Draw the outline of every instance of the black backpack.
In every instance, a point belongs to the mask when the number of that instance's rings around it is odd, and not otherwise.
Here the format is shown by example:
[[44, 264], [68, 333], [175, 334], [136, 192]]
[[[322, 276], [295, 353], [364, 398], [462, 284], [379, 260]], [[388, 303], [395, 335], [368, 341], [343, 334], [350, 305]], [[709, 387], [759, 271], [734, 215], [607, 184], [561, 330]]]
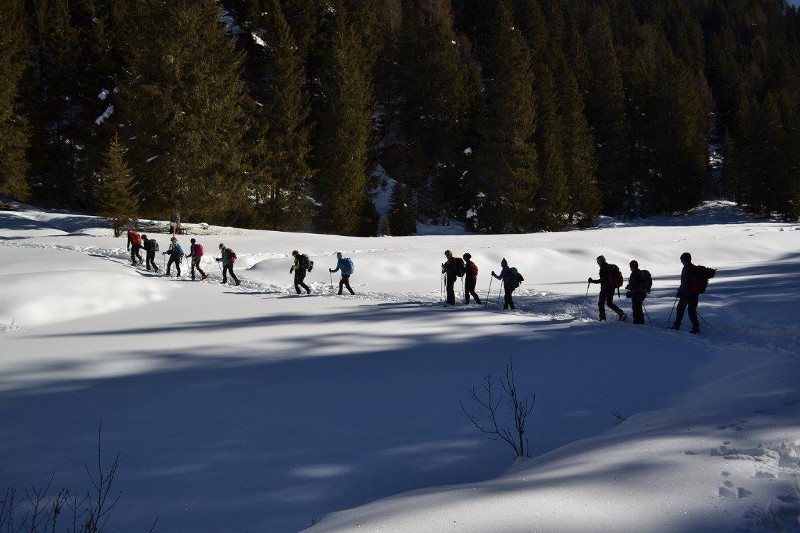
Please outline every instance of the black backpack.
[[648, 270], [640, 270], [643, 285], [646, 292], [649, 293], [651, 292], [652, 284], [652, 276]]
[[461, 258], [455, 258], [456, 260], [456, 269], [455, 269], [457, 277], [463, 277], [466, 271], [465, 261]]
[[311, 262], [306, 254], [301, 254], [299, 258], [299, 264], [300, 268], [309, 271], [313, 268], [313, 262]]

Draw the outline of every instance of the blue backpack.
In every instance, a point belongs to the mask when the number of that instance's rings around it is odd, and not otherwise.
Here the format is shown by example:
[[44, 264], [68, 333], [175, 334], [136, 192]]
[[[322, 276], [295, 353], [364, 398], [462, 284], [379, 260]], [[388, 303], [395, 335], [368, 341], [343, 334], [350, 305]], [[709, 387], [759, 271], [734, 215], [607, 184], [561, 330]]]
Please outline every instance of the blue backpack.
[[184, 253], [181, 246], [180, 245], [176, 243], [176, 244], [173, 250], [173, 253], [178, 256], [183, 257]]
[[342, 266], [341, 270], [344, 275], [352, 275], [354, 272], [354, 266], [352, 260], [349, 258], [343, 258], [342, 262]]

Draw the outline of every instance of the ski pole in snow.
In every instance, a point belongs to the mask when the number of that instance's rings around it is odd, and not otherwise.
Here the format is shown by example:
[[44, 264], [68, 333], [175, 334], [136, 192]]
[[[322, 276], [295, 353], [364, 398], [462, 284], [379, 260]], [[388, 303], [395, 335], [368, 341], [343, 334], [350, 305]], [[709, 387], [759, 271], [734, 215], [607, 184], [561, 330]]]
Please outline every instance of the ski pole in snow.
[[647, 317], [649, 324], [652, 324], [652, 321], [650, 317], [649, 313], [643, 303], [642, 302], [642, 307]]
[[332, 275], [333, 274], [329, 272], [330, 282], [330, 288], [331, 292], [333, 292]]
[[588, 294], [591, 283], [587, 283], [587, 288], [583, 306], [582, 307], [580, 316], [579, 320], [583, 318], [585, 309], [588, 303]]
[[708, 326], [711, 327], [709, 323], [704, 319], [700, 313], [696, 312], [697, 316]]
[[490, 282], [488, 292], [487, 290], [487, 295], [486, 300], [484, 306], [486, 307], [488, 306], [491, 290], [491, 288], [492, 282], [494, 278], [492, 277], [490, 277]]
[[674, 302], [673, 307], [668, 318], [667, 325], [667, 327], [669, 327], [672, 314], [678, 301], [678, 297], [676, 297]]
[[444, 301], [444, 278], [445, 274], [443, 273], [442, 272], [440, 279], [440, 299], [443, 303]]

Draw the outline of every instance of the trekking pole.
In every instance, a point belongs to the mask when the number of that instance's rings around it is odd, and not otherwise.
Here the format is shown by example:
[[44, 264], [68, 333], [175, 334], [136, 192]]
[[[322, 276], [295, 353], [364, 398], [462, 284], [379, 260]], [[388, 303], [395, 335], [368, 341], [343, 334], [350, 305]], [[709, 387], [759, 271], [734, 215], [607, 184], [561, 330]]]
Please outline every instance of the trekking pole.
[[700, 313], [696, 312], [697, 316], [708, 326], [711, 327], [709, 323], [704, 319]]
[[443, 302], [444, 300], [444, 272], [440, 277], [440, 301]]
[[584, 303], [582, 307], [581, 312], [579, 319], [583, 319], [585, 309], [588, 303], [588, 294], [591, 283], [587, 283], [586, 295], [585, 296]]
[[484, 305], [486, 307], [488, 307], [489, 299], [490, 299], [491, 287], [493, 279], [494, 279], [492, 275], [490, 278], [489, 290], [488, 288], [487, 294], [486, 301]]
[[653, 323], [648, 311], [647, 310], [643, 303], [642, 302], [642, 307], [647, 317], [649, 324], [652, 324]]
[[674, 302], [673, 307], [669, 315], [667, 323], [667, 327], [669, 327], [669, 325], [671, 318], [673, 312], [678, 301], [678, 297], [676, 297]]
[[330, 288], [331, 292], [333, 292], [332, 275], [333, 274], [329, 272], [330, 282]]

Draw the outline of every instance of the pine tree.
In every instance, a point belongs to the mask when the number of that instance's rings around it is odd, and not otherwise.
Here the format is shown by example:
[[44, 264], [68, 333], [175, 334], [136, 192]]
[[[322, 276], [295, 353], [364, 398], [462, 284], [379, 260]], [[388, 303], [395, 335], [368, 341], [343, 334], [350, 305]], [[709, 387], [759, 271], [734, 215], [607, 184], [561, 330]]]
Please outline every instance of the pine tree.
[[123, 116], [130, 125], [125, 131], [131, 142], [130, 159], [136, 168], [141, 186], [143, 210], [150, 216], [163, 216], [176, 207], [186, 216], [231, 223], [246, 221], [249, 217], [249, 201], [241, 168], [241, 137], [247, 123], [246, 111], [251, 106], [241, 79], [242, 55], [236, 51], [234, 42], [225, 36], [219, 22], [219, 9], [214, 3], [179, 0], [166, 4], [157, 0], [146, 0], [135, 3], [128, 17], [127, 45], [130, 49], [128, 74], [122, 86]]
[[531, 69], [530, 58], [524, 38], [513, 22], [508, 2], [503, 0], [497, 3], [485, 68], [485, 96], [479, 130], [481, 140], [476, 155], [478, 159], [477, 168], [482, 193], [486, 199], [478, 215], [482, 225], [490, 232], [523, 231], [533, 228], [532, 203], [539, 184], [538, 160], [534, 139], [536, 116], [533, 89], [534, 77]]
[[371, 143], [372, 89], [371, 64], [363, 48], [359, 34], [342, 6], [338, 6], [336, 27], [329, 45], [330, 54], [320, 77], [321, 86], [324, 97], [319, 115], [316, 154], [316, 167], [318, 171], [318, 197], [321, 205], [319, 218], [321, 227], [324, 231], [347, 235], [355, 235], [363, 229], [358, 220], [358, 214], [362, 212], [367, 191], [369, 150]]
[[99, 176], [101, 185], [96, 203], [100, 215], [113, 223], [115, 238], [120, 235], [122, 228], [137, 219], [139, 203], [134, 190], [134, 180], [132, 171], [125, 162], [124, 157], [125, 149], [116, 133], [111, 139], [104, 157], [104, 163], [99, 172]]
[[30, 192], [26, 177], [29, 166], [26, 155], [29, 144], [29, 131], [27, 121], [22, 113], [20, 96], [22, 79], [28, 67], [27, 52], [29, 40], [23, 0], [9, 0], [0, 12], [0, 195], [6, 195], [19, 200], [27, 199]]
[[82, 141], [75, 130], [80, 111], [76, 104], [76, 82], [80, 69], [77, 62], [79, 56], [77, 31], [72, 25], [68, 2], [64, 0], [33, 0], [30, 5], [32, 12], [33, 78], [36, 106], [30, 122], [33, 130], [31, 146], [31, 186], [34, 199], [51, 205], [78, 206], [83, 203], [83, 191], [78, 182], [77, 158]]
[[560, 106], [559, 110], [563, 123], [563, 157], [569, 200], [569, 221], [585, 227], [594, 224], [595, 218], [600, 214], [601, 206], [600, 193], [597, 186], [596, 161], [594, 141], [590, 127], [584, 113], [584, 103], [576, 80], [565, 59], [561, 57], [556, 62], [556, 78], [559, 83]]
[[458, 181], [466, 168], [463, 153], [471, 122], [470, 118], [479, 97], [479, 75], [477, 65], [470, 55], [468, 47], [453, 30], [453, 16], [447, 0], [421, 2], [417, 0], [410, 0], [404, 17], [399, 46], [400, 53], [395, 62], [398, 75], [399, 111], [400, 133], [405, 142], [401, 166], [406, 169], [407, 175], [396, 176], [406, 183], [413, 184], [421, 196], [431, 196], [436, 206], [428, 215], [436, 214], [442, 206], [450, 207], [453, 212], [462, 213], [464, 198], [459, 193]]
[[578, 80], [583, 91], [587, 117], [593, 130], [597, 149], [597, 167], [598, 183], [602, 197], [603, 211], [609, 214], [616, 215], [624, 213], [626, 209], [625, 203], [629, 188], [630, 161], [629, 126], [621, 72], [607, 16], [603, 11], [596, 9], [593, 13], [585, 44], [591, 67], [591, 78], [588, 84], [583, 83], [579, 75]]
[[407, 184], [396, 182], [392, 192], [390, 208], [388, 215], [391, 232], [391, 234], [397, 236], [412, 235], [416, 233], [416, 228], [417, 216], [412, 194], [411, 189]]
[[305, 90], [305, 77], [303, 63], [278, 0], [270, 0], [264, 21], [265, 50], [259, 61], [260, 81], [257, 97], [263, 101], [254, 121], [255, 138], [250, 150], [253, 160], [254, 189], [258, 202], [267, 208], [267, 222], [270, 227], [281, 229], [300, 229], [305, 221], [303, 214], [305, 210], [304, 189], [313, 174], [309, 164], [310, 153], [309, 128], [308, 120], [310, 109]]
[[562, 229], [568, 222], [567, 215], [569, 210], [567, 185], [565, 169], [563, 140], [564, 136], [562, 117], [559, 112], [559, 97], [557, 93], [553, 74], [545, 64], [540, 64], [536, 72], [536, 89], [537, 117], [536, 140], [540, 165], [540, 182], [532, 207], [534, 211], [534, 227], [552, 231]]

